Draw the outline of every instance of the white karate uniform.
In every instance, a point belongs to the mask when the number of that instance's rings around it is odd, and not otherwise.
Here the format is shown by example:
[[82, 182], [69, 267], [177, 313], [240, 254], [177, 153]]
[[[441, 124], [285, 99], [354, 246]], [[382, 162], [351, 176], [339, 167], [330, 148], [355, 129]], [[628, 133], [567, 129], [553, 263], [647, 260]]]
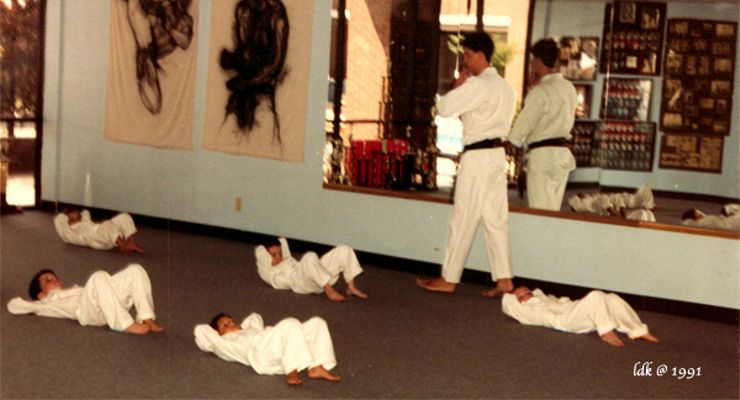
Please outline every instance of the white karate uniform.
[[725, 215], [729, 216], [734, 215], [740, 213], [740, 204], [734, 203], [729, 203], [723, 206], [723, 211]]
[[[508, 214], [508, 202], [505, 152], [503, 148], [469, 150], [462, 155], [456, 177], [453, 211], [441, 274], [447, 282], [459, 283], [478, 225], [482, 222], [486, 251], [493, 280], [511, 277]], [[506, 137], [510, 129], [510, 123], [515, 103], [515, 93], [509, 84], [492, 68], [488, 68], [477, 76], [471, 76], [461, 85], [438, 99], [436, 104], [439, 115], [445, 117], [460, 117], [463, 127], [463, 141], [466, 145], [487, 139]]]
[[632, 307], [617, 295], [596, 290], [592, 291], [583, 298], [575, 301], [571, 300], [567, 297], [557, 297], [544, 294], [540, 289], [536, 289], [532, 291], [533, 297], [522, 303], [518, 301], [516, 295], [509, 293], [505, 294], [502, 299], [502, 309], [505, 314], [517, 320], [523, 324], [541, 326], [572, 333], [587, 333], [597, 331], [600, 336], [615, 329], [626, 334], [633, 339], [646, 335], [648, 331], [647, 325], [642, 323]]
[[68, 220], [68, 216], [63, 213], [58, 213], [54, 220], [54, 224], [57, 232], [63, 242], [83, 246], [88, 246], [95, 249], [102, 250], [106, 250], [116, 247], [116, 240], [120, 237], [125, 239], [137, 232], [132, 217], [126, 213], [119, 214], [109, 220], [98, 223], [93, 222], [88, 209], [81, 211], [81, 220], [69, 226]]
[[294, 318], [283, 319], [274, 326], [265, 328], [262, 317], [254, 312], [241, 322], [242, 330], [221, 335], [207, 324], [196, 325], [194, 332], [196, 345], [203, 351], [210, 352], [227, 361], [236, 362], [252, 367], [258, 374], [287, 374], [295, 370], [299, 372], [307, 368], [322, 366], [329, 371], [337, 365], [332, 340], [325, 320], [319, 317], [314, 317], [302, 323]]
[[[545, 75], [528, 93], [524, 105], [509, 135], [509, 141], [518, 147], [547, 139], [562, 138], [571, 139], [570, 131], [575, 119], [575, 112], [578, 102], [575, 87], [559, 73]], [[567, 147], [557, 146], [537, 147], [528, 152], [527, 173], [527, 189], [528, 207], [560, 211], [569, 173], [576, 168], [575, 158]]]
[[589, 213], [601, 215], [611, 215], [611, 213], [617, 213], [623, 209], [643, 209], [648, 212], [635, 212], [627, 213], [627, 219], [646, 220], [650, 220], [652, 214], [652, 221], [655, 221], [653, 213], [648, 211], [655, 207], [654, 198], [652, 191], [647, 185], [643, 185], [634, 193], [613, 193], [609, 194], [597, 193], [590, 195], [581, 196], [577, 195], [572, 196], [568, 199], [568, 203], [575, 212], [584, 213]]
[[84, 287], [75, 285], [67, 289], [57, 289], [50, 292], [42, 300], [30, 301], [17, 297], [9, 301], [7, 308], [13, 314], [27, 314], [32, 313], [40, 316], [71, 319], [77, 320], [81, 325], [103, 326], [107, 325], [114, 331], [123, 331], [131, 325], [134, 321], [129, 311], [133, 305], [136, 309], [136, 321], [141, 322], [148, 319], [155, 319], [150, 280], [144, 268], [138, 264], [130, 264], [125, 268], [111, 276], [106, 271], [96, 271], [90, 277]]
[[692, 226], [703, 228], [737, 231], [740, 231], [740, 213], [736, 213], [728, 216], [720, 215], [707, 215], [697, 220], [687, 219], [682, 221], [683, 225]]
[[279, 264], [272, 266], [272, 258], [265, 247], [261, 245], [256, 247], [255, 254], [259, 275], [266, 282], [276, 289], [289, 289], [296, 293], [302, 294], [315, 293], [323, 293], [325, 284], [334, 285], [337, 281], [341, 273], [344, 278], [345, 282], [350, 282], [363, 272], [362, 268], [353, 250], [349, 246], [343, 245], [338, 246], [326, 253], [320, 259], [315, 252], [306, 252], [299, 261], [292, 257], [287, 240], [279, 237], [283, 259]]
[[630, 211], [626, 213], [625, 218], [629, 220], [632, 220], [648, 222], [657, 222], [656, 218], [654, 214], [651, 210], [640, 209], [636, 209]]

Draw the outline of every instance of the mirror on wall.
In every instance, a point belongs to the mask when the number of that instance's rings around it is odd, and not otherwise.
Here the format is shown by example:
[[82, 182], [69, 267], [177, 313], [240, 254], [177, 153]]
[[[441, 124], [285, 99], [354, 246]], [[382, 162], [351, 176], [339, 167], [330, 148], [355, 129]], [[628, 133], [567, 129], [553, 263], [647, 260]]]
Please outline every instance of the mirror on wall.
[[[560, 73], [574, 84], [579, 99], [570, 145], [578, 167], [571, 172], [561, 212], [605, 215], [617, 219], [630, 219], [680, 225], [685, 212], [694, 207], [706, 214], [719, 214], [724, 203], [737, 202], [740, 164], [738, 160], [738, 107], [731, 102], [737, 98], [737, 27], [740, 5], [733, 1], [687, 1], [535, 0], [531, 2], [504, 2], [497, 0], [335, 0], [332, 15], [332, 43], [326, 125], [325, 184], [376, 193], [413, 192], [419, 197], [449, 199], [454, 186], [457, 153], [462, 149], [460, 122], [436, 118], [433, 112], [434, 96], [448, 88], [460, 66], [458, 39], [464, 32], [480, 30], [489, 33], [498, 47], [494, 60], [500, 73], [516, 89], [519, 102], [528, 91], [527, 46], [549, 36], [560, 44]], [[528, 207], [521, 189], [522, 153], [510, 152], [509, 157], [510, 204]]]

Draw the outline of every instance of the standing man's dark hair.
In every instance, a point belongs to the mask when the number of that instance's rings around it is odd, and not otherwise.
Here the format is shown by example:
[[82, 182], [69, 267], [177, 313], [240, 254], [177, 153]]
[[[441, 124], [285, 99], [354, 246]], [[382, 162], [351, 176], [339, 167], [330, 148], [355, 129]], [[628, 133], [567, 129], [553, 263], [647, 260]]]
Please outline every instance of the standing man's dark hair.
[[462, 42], [462, 46], [474, 51], [477, 52], [479, 51], [483, 53], [487, 61], [490, 62], [495, 49], [493, 41], [487, 33], [483, 32], [475, 32], [473, 33], [465, 34]]
[[43, 269], [36, 273], [32, 279], [29, 285], [29, 295], [32, 300], [38, 300], [38, 296], [42, 291], [41, 285], [39, 279], [42, 275], [46, 273], [50, 273], [56, 276], [53, 270], [47, 269]]
[[535, 43], [530, 49], [530, 53], [535, 57], [540, 59], [544, 65], [550, 68], [554, 68], [560, 56], [560, 50], [556, 41], [550, 38], [542, 39]]

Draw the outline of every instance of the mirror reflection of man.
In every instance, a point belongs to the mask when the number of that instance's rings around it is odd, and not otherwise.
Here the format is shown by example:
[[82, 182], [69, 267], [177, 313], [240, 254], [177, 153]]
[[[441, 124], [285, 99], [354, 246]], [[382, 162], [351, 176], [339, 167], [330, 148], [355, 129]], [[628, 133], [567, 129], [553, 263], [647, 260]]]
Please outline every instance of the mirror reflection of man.
[[574, 122], [576, 109], [578, 105], [577, 93], [573, 84], [565, 79], [559, 71], [557, 63], [560, 53], [557, 43], [552, 39], [542, 39], [529, 49], [532, 56], [531, 69], [533, 86], [527, 95], [523, 108], [510, 132], [508, 139], [512, 144], [518, 147], [528, 146], [527, 177], [527, 198], [529, 207], [556, 211], [560, 211], [569, 173], [576, 168], [575, 159], [567, 145]]

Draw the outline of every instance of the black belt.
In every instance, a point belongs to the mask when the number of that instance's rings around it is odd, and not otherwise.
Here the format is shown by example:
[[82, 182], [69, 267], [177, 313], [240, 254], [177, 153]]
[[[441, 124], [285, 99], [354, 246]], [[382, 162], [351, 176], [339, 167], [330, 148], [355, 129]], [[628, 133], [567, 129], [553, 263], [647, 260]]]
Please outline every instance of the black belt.
[[470, 144], [464, 146], [463, 153], [472, 150], [485, 149], [503, 147], [503, 142], [501, 138], [496, 138], [494, 139], [487, 139]]
[[540, 147], [550, 146], [563, 147], [567, 146], [568, 139], [560, 137], [562, 138], [558, 138], [548, 139], [532, 143], [528, 145], [528, 149], [531, 150]]

